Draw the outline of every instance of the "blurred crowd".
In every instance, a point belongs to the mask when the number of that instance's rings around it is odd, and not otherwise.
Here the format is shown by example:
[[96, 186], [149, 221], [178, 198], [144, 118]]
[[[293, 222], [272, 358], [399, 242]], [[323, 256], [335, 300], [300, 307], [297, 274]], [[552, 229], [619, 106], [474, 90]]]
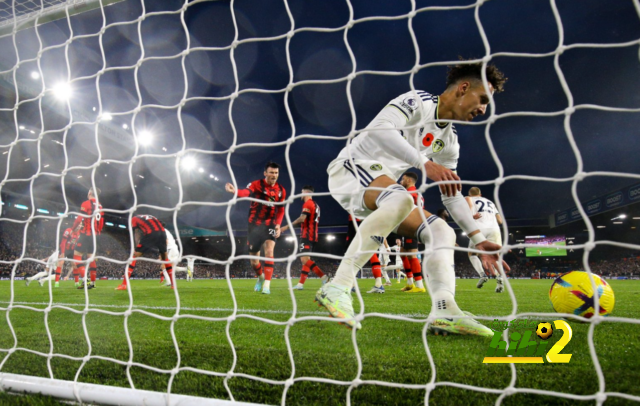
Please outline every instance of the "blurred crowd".
[[[33, 258], [45, 261], [57, 247], [55, 236], [58, 232], [58, 222], [33, 222], [26, 228], [24, 224], [0, 221], [0, 261], [15, 261], [21, 257], [25, 259], [16, 263], [0, 263], [0, 278], [9, 278], [14, 267], [16, 277], [29, 276], [43, 270], [43, 265], [36, 263]], [[105, 228], [97, 243], [97, 256], [107, 258], [98, 260], [98, 277], [121, 278], [128, 264], [112, 262], [113, 260], [126, 261], [131, 256], [132, 248], [128, 231]], [[512, 256], [506, 259], [511, 268], [510, 278], [527, 278], [538, 275], [543, 278], [550, 274], [557, 274], [574, 270], [584, 270], [580, 261], [552, 266], [548, 263], [538, 262]], [[591, 272], [607, 277], [640, 277], [640, 257], [629, 256], [625, 258], [616, 258], [590, 263]], [[207, 246], [199, 245], [196, 250], [186, 239], [184, 243], [184, 255], [194, 255], [211, 260], [226, 261], [230, 256], [230, 244], [212, 244]], [[225, 278], [227, 274], [227, 264], [215, 264], [202, 260], [197, 260], [195, 266], [195, 278]], [[159, 278], [161, 269], [158, 263], [139, 260], [133, 278]], [[250, 278], [254, 275], [247, 258], [231, 262], [228, 271], [231, 278]], [[465, 253], [456, 253], [456, 276], [462, 278], [478, 278]], [[339, 260], [314, 257], [313, 259], [326, 274], [333, 276], [339, 264]], [[274, 277], [279, 278], [287, 275], [287, 261], [279, 262], [276, 257]], [[300, 277], [301, 263], [297, 259], [290, 266], [290, 274], [295, 278]], [[178, 265], [186, 268], [186, 259]], [[186, 273], [177, 273], [177, 278], [184, 277]], [[71, 265], [67, 265], [63, 275], [67, 273]], [[146, 258], [157, 258], [157, 255], [147, 255]], [[242, 242], [238, 241], [238, 246], [242, 246]], [[367, 277], [370, 273], [365, 271]]]

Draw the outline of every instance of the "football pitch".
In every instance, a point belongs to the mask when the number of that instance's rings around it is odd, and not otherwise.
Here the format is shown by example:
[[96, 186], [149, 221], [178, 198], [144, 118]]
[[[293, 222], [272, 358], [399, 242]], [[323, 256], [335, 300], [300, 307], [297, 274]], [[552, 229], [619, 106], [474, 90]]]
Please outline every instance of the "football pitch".
[[566, 248], [559, 248], [562, 247], [566, 247], [566, 243], [564, 241], [560, 242], [556, 242], [551, 246], [527, 247], [526, 250], [526, 257], [541, 256], [543, 257], [548, 256], [566, 256], [567, 254]]
[[[385, 294], [363, 294], [366, 312], [411, 317], [414, 321], [391, 320], [380, 316], [368, 316], [356, 335], [361, 367], [352, 340], [352, 332], [332, 321], [302, 320], [290, 325], [287, 336], [292, 350], [294, 370], [286, 345], [287, 320], [292, 318], [294, 306], [284, 280], [273, 280], [270, 296], [253, 292], [253, 280], [236, 280], [232, 282], [238, 309], [236, 319], [230, 322], [226, 318], [233, 313], [234, 304], [226, 280], [179, 281], [180, 315], [217, 318], [213, 321], [186, 317], [173, 322], [174, 343], [171, 332], [172, 318], [176, 313], [176, 299], [173, 291], [159, 286], [157, 281], [133, 280], [134, 311], [128, 318], [126, 326], [131, 339], [132, 361], [130, 376], [137, 389], [166, 391], [170, 375], [138, 366], [143, 365], [169, 372], [176, 367], [188, 367], [225, 374], [233, 368], [234, 375], [227, 382], [236, 400], [281, 405], [285, 381], [291, 378], [313, 377], [349, 383], [357, 378], [364, 382], [351, 390], [351, 405], [424, 405], [425, 390], [416, 386], [428, 384], [435, 371], [436, 383], [449, 382], [430, 391], [430, 405], [494, 405], [500, 394], [478, 392], [459, 385], [472, 385], [497, 390], [508, 387], [513, 377], [510, 364], [482, 364], [490, 338], [464, 336], [425, 336], [436, 368], [431, 367], [423, 342], [422, 333], [430, 306], [429, 294], [405, 294], [399, 290], [405, 283], [392, 285]], [[125, 336], [125, 316], [94, 312], [83, 315], [55, 307], [47, 316], [54, 353], [81, 358], [89, 353], [82, 322], [84, 316], [93, 355], [128, 362], [131, 350]], [[515, 364], [515, 387], [588, 395], [595, 393], [599, 383], [588, 345], [588, 325], [569, 320], [574, 336], [562, 352], [573, 356], [568, 364]], [[640, 396], [640, 324], [606, 321], [595, 327], [594, 335], [595, 350], [604, 373], [605, 390]], [[50, 344], [42, 312], [15, 307], [8, 311], [0, 310], [0, 347], [3, 360], [14, 345], [14, 337], [7, 320], [11, 321], [19, 349], [8, 356], [0, 372], [49, 377], [47, 358], [21, 349], [50, 353]], [[482, 290], [475, 288], [476, 280], [458, 279], [456, 297], [461, 308], [480, 316], [506, 316], [514, 310], [509, 294], [494, 294], [495, 281], [489, 281]], [[349, 385], [302, 381], [290, 386], [285, 397], [287, 405], [345, 405]], [[223, 378], [182, 370], [175, 375], [171, 389], [173, 393], [229, 399]], [[552, 312], [548, 297], [551, 280], [510, 280], [520, 312]], [[92, 357], [82, 369], [78, 381], [129, 387], [126, 366]], [[640, 281], [611, 280], [616, 299], [613, 316], [640, 319]], [[98, 281], [98, 288], [89, 292], [91, 308], [112, 312], [125, 312], [130, 304], [127, 292], [113, 290], [120, 281]], [[27, 288], [21, 281], [15, 281], [13, 301], [17, 304], [43, 309], [49, 301], [49, 290], [34, 283]], [[315, 290], [321, 285], [317, 279], [310, 279], [302, 291], [294, 292], [297, 317], [326, 316], [313, 302]], [[84, 293], [75, 289], [72, 282], [61, 282], [61, 288], [53, 290], [53, 302], [81, 311], [85, 304]], [[523, 405], [575, 404], [579, 402], [546, 395], [518, 394], [503, 398], [502, 405]], [[49, 363], [56, 379], [73, 380], [82, 361], [54, 356]], [[41, 396], [17, 397], [1, 394], [0, 404], [57, 405], [56, 401]], [[11, 296], [10, 282], [3, 280], [0, 284], [0, 306], [6, 309]], [[371, 380], [414, 385], [414, 389], [372, 385]], [[629, 404], [624, 398], [608, 397], [606, 405]], [[371, 287], [372, 279], [359, 280], [362, 293]], [[280, 382], [268, 383], [249, 379], [246, 374]], [[226, 333], [227, 328], [235, 350], [236, 361]], [[562, 334], [552, 334], [551, 343], [557, 342]], [[551, 315], [539, 320], [552, 321], [557, 319]], [[279, 323], [270, 324], [255, 317]]]

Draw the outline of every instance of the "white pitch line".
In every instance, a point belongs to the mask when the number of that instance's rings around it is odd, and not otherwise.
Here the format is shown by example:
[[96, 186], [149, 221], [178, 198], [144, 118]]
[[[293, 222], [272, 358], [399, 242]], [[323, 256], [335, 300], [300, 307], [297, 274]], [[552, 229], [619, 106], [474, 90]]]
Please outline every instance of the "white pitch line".
[[[292, 311], [264, 309], [238, 309], [236, 313], [279, 314], [286, 314], [293, 315]], [[211, 308], [189, 307], [181, 307], [180, 310], [211, 312], [233, 312], [233, 308]], [[175, 311], [177, 307], [157, 306], [133, 305], [132, 309], [155, 310], [170, 310]], [[89, 308], [102, 308], [125, 309], [129, 309], [129, 305], [95, 304], [89, 304]], [[387, 313], [390, 315], [411, 318], [427, 318], [429, 315], [419, 313], [405, 314]], [[13, 301], [12, 305], [41, 306], [48, 306], [49, 302], [23, 302]], [[297, 311], [296, 314], [301, 315], [325, 315], [328, 313], [321, 311]], [[60, 303], [54, 302], [52, 306], [79, 307], [85, 307], [85, 304], [73, 303]], [[0, 301], [0, 304], [9, 304], [12, 302], [4, 301]]]

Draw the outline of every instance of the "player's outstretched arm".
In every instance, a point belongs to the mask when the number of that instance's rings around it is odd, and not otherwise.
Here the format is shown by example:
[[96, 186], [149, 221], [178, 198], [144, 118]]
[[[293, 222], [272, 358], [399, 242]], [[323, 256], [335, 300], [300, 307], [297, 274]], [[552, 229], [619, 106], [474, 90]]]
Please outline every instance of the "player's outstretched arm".
[[[481, 254], [480, 257], [484, 269], [493, 275], [499, 275], [499, 266], [500, 262], [506, 273], [512, 269], [509, 266], [505, 261], [500, 259], [498, 254], [488, 254]], [[500, 245], [493, 243], [487, 240], [483, 240], [485, 241], [476, 244], [475, 248], [484, 251], [497, 251], [501, 249]]]
[[[307, 215], [303, 213], [303, 214], [291, 223], [291, 226], [292, 228], [302, 223], [306, 220], [307, 216]], [[285, 225], [280, 228], [281, 232], [283, 232], [289, 229], [289, 225]]]

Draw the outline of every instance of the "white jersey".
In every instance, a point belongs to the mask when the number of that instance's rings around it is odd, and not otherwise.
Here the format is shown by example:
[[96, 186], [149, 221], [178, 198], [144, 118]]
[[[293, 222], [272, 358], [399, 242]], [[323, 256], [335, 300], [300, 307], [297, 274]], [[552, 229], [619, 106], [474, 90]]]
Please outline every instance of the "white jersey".
[[499, 213], [492, 201], [483, 197], [475, 196], [470, 196], [473, 203], [473, 214], [481, 213], [481, 217], [475, 220], [480, 230], [485, 229], [499, 228], [496, 216]]
[[59, 255], [58, 251], [55, 251], [48, 259], [47, 261], [46, 268], [51, 271], [55, 270], [57, 268], [57, 264], [59, 256]]
[[165, 229], [167, 240], [167, 248], [168, 252], [170, 250], [178, 251], [178, 249], [177, 245], [173, 236], [169, 230]]
[[187, 266], [189, 270], [193, 270], [194, 266], [195, 259], [193, 258], [187, 258]]
[[[459, 156], [459, 146], [457, 132], [452, 123], [437, 123], [438, 113], [438, 97], [423, 91], [411, 91], [395, 98], [379, 113], [363, 132], [353, 139], [340, 153], [337, 159], [341, 160], [356, 159], [378, 161], [398, 178], [411, 167], [421, 168], [429, 159], [455, 172]], [[371, 138], [370, 130], [387, 130], [394, 127], [418, 154], [402, 145], [394, 145]], [[399, 137], [388, 141], [392, 143], [403, 142]], [[396, 150], [396, 155], [391, 155], [390, 149]], [[405, 160], [398, 158], [397, 155], [403, 155]]]
[[403, 266], [401, 257], [399, 254], [401, 250], [401, 247], [397, 245], [393, 245], [395, 246], [390, 247], [391, 252], [395, 255], [396, 260], [396, 264], [395, 265], [399, 266]]

